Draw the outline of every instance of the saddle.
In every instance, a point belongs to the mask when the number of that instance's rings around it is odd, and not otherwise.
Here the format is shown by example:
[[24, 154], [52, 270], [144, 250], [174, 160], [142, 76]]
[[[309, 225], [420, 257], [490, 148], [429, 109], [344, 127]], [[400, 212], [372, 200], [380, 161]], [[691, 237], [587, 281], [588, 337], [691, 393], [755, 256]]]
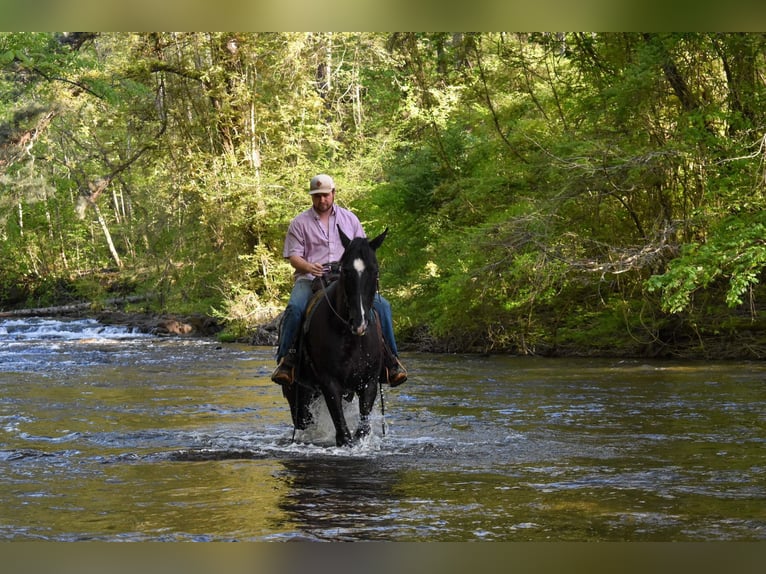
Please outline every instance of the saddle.
[[303, 316], [303, 334], [308, 332], [311, 320], [317, 304], [322, 298], [326, 296], [326, 290], [335, 282], [340, 278], [340, 267], [338, 262], [332, 262], [328, 264], [328, 270], [321, 276], [314, 278], [312, 282], [312, 291], [313, 295], [309, 301]]
[[326, 264], [326, 269], [321, 277], [315, 277], [312, 282], [312, 292], [316, 293], [321, 290], [326, 288], [340, 277], [340, 263], [336, 261]]

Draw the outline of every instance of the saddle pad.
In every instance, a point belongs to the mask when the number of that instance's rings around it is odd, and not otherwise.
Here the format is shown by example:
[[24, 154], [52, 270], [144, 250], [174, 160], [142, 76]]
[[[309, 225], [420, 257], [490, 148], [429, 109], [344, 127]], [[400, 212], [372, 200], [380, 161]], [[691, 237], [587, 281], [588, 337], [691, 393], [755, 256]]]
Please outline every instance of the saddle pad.
[[304, 313], [303, 333], [307, 333], [308, 332], [311, 320], [316, 309], [317, 304], [325, 295], [325, 289], [321, 289], [314, 293], [310, 300]]

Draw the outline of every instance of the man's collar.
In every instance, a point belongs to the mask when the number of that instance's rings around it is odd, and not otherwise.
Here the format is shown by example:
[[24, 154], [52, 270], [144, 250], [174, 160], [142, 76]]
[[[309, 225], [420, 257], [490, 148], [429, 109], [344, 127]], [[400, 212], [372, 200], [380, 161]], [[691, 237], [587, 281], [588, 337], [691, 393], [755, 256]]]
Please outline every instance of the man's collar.
[[[311, 213], [315, 220], [319, 220], [320, 218], [320, 214], [316, 211], [313, 205], [310, 209]], [[333, 216], [337, 215], [336, 214], [336, 207], [334, 203], [331, 207], [330, 214]]]

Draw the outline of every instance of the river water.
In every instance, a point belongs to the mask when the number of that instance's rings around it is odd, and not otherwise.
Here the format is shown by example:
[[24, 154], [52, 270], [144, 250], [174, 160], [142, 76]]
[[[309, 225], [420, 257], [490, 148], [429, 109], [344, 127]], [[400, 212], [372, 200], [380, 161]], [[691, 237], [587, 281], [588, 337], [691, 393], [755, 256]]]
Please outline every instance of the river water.
[[0, 321], [0, 540], [207, 541], [653, 541], [766, 540], [766, 364], [758, 362], [671, 362], [404, 354], [411, 379], [399, 388], [384, 390], [384, 414], [376, 408], [372, 438], [353, 448], [335, 448], [331, 423], [320, 408], [320, 427], [294, 437], [286, 402], [270, 379], [274, 349], [195, 339], [154, 337], [86, 320], [25, 319]]

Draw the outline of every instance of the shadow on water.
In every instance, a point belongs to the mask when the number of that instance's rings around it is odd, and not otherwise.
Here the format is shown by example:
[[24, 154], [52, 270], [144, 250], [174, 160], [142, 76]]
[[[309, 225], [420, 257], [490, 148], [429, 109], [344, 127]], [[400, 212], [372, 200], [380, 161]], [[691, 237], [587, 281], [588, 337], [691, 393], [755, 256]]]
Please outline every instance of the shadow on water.
[[390, 511], [397, 505], [397, 497], [394, 491], [398, 475], [396, 471], [381, 466], [374, 457], [313, 457], [281, 460], [284, 470], [279, 473], [279, 478], [285, 481], [288, 489], [278, 502], [279, 507], [288, 515], [295, 531], [284, 534], [281, 538], [333, 541], [373, 540], [390, 540], [397, 527], [396, 516]]

